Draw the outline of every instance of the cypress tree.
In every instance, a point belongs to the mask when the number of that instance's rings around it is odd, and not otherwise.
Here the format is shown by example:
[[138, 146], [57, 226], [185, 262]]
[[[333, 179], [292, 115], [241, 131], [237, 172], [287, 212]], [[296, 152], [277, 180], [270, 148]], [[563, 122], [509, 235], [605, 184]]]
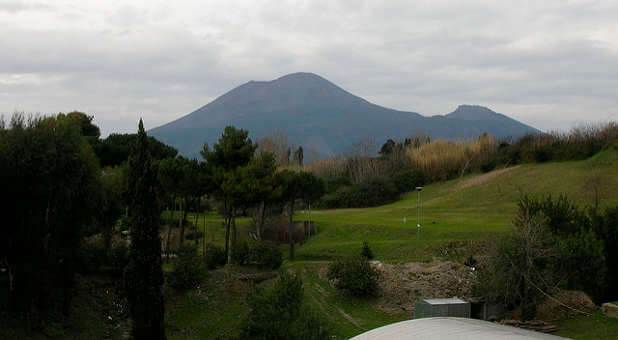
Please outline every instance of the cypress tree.
[[140, 118], [138, 137], [129, 161], [128, 193], [131, 245], [129, 256], [130, 260], [125, 273], [128, 297], [133, 325], [133, 335], [135, 339], [165, 339], [164, 320], [164, 304], [161, 288], [163, 281], [163, 275], [161, 265], [161, 245], [159, 230], [160, 209], [157, 198], [157, 170], [148, 151], [148, 140]]

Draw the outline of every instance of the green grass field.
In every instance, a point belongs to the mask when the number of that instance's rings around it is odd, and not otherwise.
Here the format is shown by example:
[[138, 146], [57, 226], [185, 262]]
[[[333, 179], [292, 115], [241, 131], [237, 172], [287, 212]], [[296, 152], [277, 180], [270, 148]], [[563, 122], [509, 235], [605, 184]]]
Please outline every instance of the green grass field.
[[[298, 251], [298, 259], [307, 260], [329, 259], [352, 254], [357, 252], [363, 240], [369, 242], [377, 258], [389, 262], [429, 260], [435, 255], [436, 246], [453, 241], [486, 240], [509, 229], [516, 212], [518, 199], [525, 194], [539, 197], [549, 194], [556, 196], [564, 194], [582, 206], [592, 206], [598, 196], [601, 207], [618, 203], [618, 153], [615, 146], [585, 161], [547, 163], [543, 164], [525, 165], [483, 174], [472, 174], [456, 180], [428, 185], [421, 193], [422, 210], [420, 242], [417, 238], [417, 192], [408, 193], [403, 199], [392, 204], [373, 208], [357, 209], [341, 209], [313, 211], [312, 216], [320, 232]], [[300, 212], [296, 219], [307, 218]]]

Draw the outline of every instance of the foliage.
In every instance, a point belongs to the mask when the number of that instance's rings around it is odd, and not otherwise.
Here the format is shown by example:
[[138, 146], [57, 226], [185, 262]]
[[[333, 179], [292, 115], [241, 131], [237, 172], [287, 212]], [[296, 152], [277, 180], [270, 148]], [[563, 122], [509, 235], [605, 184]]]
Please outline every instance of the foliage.
[[609, 268], [606, 265], [606, 260], [604, 254], [604, 242], [597, 238], [592, 229], [583, 229], [573, 234], [565, 236], [558, 237], [555, 245], [557, 252], [557, 262], [555, 265], [556, 274], [561, 276], [562, 284], [569, 289], [584, 291], [597, 300], [602, 296], [603, 290], [606, 283], [606, 274]]
[[[243, 205], [247, 198], [248, 192], [243, 184], [242, 168], [246, 166], [250, 162], [257, 147], [248, 136], [248, 131], [236, 128], [232, 126], [227, 126], [224, 131], [218, 142], [214, 144], [212, 150], [205, 144], [201, 153], [202, 157], [206, 160], [206, 165], [211, 175], [211, 182], [213, 185], [210, 189], [212, 196], [223, 203], [223, 207], [226, 230], [226, 240], [225, 247], [226, 257], [229, 253], [230, 235], [230, 228], [236, 224], [234, 222], [236, 210]], [[232, 230], [234, 240], [236, 231]]]
[[251, 262], [255, 263], [260, 268], [277, 269], [281, 266], [282, 262], [282, 253], [278, 246], [274, 244], [267, 242], [260, 242], [253, 245], [250, 249], [250, 258]]
[[618, 125], [615, 121], [606, 123], [593, 125], [584, 125], [573, 127], [568, 133], [556, 132], [536, 134], [529, 134], [524, 136], [512, 144], [505, 143], [500, 145], [497, 153], [495, 156], [496, 163], [501, 164], [512, 164], [536, 162], [540, 163], [551, 161], [582, 160], [590, 157], [618, 140]]
[[320, 178], [316, 176], [309, 172], [302, 171], [298, 173], [299, 178], [299, 182], [300, 190], [299, 197], [303, 200], [305, 204], [311, 204], [317, 201], [325, 194], [326, 190], [324, 181]]
[[79, 247], [76, 265], [77, 268], [77, 272], [82, 273], [88, 274], [97, 273], [101, 270], [101, 267], [105, 265], [106, 253], [103, 242], [97, 242], [95, 239], [90, 241], [82, 241]]
[[112, 275], [117, 276], [122, 276], [125, 269], [129, 262], [129, 248], [124, 242], [120, 242], [113, 245], [111, 249], [111, 256], [108, 264]]
[[11, 309], [24, 317], [28, 331], [38, 325], [45, 312], [53, 310], [60, 305], [65, 315], [69, 313], [74, 279], [73, 273], [77, 265], [80, 238], [87, 226], [92, 225], [100, 190], [100, 171], [95, 155], [82, 133], [79, 121], [68, 118], [64, 115], [26, 118], [16, 113], [8, 126], [0, 127], [0, 182], [4, 195], [2, 233], [0, 240], [0, 256], [9, 274], [8, 287]]
[[165, 339], [164, 324], [164, 307], [161, 289], [163, 278], [161, 263], [161, 244], [159, 234], [159, 227], [160, 209], [157, 197], [158, 186], [156, 166], [152, 162], [148, 146], [148, 141], [141, 119], [139, 125], [138, 136], [129, 160], [128, 185], [128, 193], [131, 245], [128, 264], [125, 273], [125, 279], [131, 315], [133, 322], [133, 337], [140, 339]]
[[262, 240], [262, 234], [265, 221], [267, 215], [268, 207], [274, 204], [278, 201], [281, 192], [275, 180], [276, 164], [274, 153], [263, 151], [252, 159], [247, 166], [243, 168], [241, 185], [244, 189], [244, 206], [256, 206], [254, 217], [256, 229], [256, 235], [258, 240]]
[[[112, 133], [106, 138], [98, 141], [94, 146], [94, 150], [100, 161], [101, 167], [112, 166], [116, 166], [120, 165], [128, 160], [131, 153], [131, 149], [138, 138], [138, 134], [122, 134]], [[178, 153], [176, 149], [161, 142], [151, 136], [148, 136], [148, 150], [152, 157], [157, 160], [175, 157]]]
[[203, 262], [199, 255], [198, 255], [196, 247], [191, 245], [182, 245], [176, 252], [177, 257], [174, 261], [174, 269], [167, 277], [167, 281], [168, 285], [176, 289], [181, 290], [194, 288], [196, 286], [201, 282], [204, 277], [205, 271], [205, 267]]
[[220, 266], [225, 265], [227, 261], [227, 257], [223, 248], [212, 244], [206, 243], [204, 251], [204, 260], [208, 269], [210, 270], [215, 269]]
[[320, 205], [326, 208], [345, 207], [345, 208], [368, 207], [375, 206], [391, 202], [395, 200], [399, 197], [399, 193], [395, 185], [389, 178], [377, 178], [367, 182], [341, 188], [334, 193], [328, 194], [323, 197]]
[[514, 222], [515, 229], [494, 245], [490, 254], [490, 267], [481, 272], [481, 291], [492, 299], [503, 298], [508, 305], [521, 305], [524, 317], [534, 318], [536, 305], [557, 288], [582, 290], [598, 299], [605, 289], [605, 274], [608, 269], [606, 262], [604, 245], [595, 233], [589, 218], [564, 196], [555, 201], [548, 197], [542, 201], [523, 196], [519, 203], [519, 212]]
[[328, 339], [328, 330], [323, 324], [321, 319], [315, 313], [303, 306], [303, 284], [300, 276], [290, 274], [281, 271], [280, 277], [272, 288], [267, 290], [258, 289], [252, 294], [248, 296], [247, 300], [250, 310], [248, 317], [244, 320], [240, 337], [256, 339]]
[[366, 241], [363, 241], [363, 245], [361, 253], [361, 256], [369, 260], [372, 260], [374, 257], [373, 253], [371, 249]]
[[611, 207], [607, 207], [604, 211], [594, 210], [590, 212], [590, 216], [592, 223], [592, 227], [598, 239], [604, 243], [604, 256], [606, 263], [606, 280], [603, 295], [605, 301], [618, 301], [618, 292], [615, 287], [618, 287], [618, 271], [614, 269], [618, 267], [618, 205]]
[[245, 241], [240, 241], [233, 245], [231, 253], [231, 262], [240, 265], [244, 265], [248, 263], [250, 259], [250, 249], [248, 243]]
[[95, 144], [100, 136], [100, 128], [91, 122], [95, 119], [93, 115], [88, 115], [84, 113], [75, 111], [66, 114], [67, 119], [75, 120], [80, 127], [81, 133], [91, 145]]
[[98, 214], [96, 216], [98, 226], [97, 231], [101, 232], [104, 238], [105, 256], [110, 257], [112, 238], [117, 221], [122, 215], [126, 203], [125, 199], [127, 188], [127, 183], [126, 168], [122, 167], [108, 167], [103, 170], [101, 178], [101, 198], [99, 202]]
[[327, 276], [329, 280], [335, 280], [335, 288], [348, 291], [354, 296], [358, 297], [373, 296], [377, 295], [379, 289], [378, 282], [380, 275], [377, 269], [373, 268], [366, 257], [362, 256], [355, 256], [338, 260], [334, 262], [329, 266]]
[[539, 216], [531, 214], [528, 210], [524, 210], [518, 215], [513, 232], [502, 237], [493, 244], [489, 254], [490, 266], [480, 273], [481, 277], [479, 281], [481, 285], [480, 293], [495, 301], [503, 300], [509, 306], [520, 305], [526, 318], [533, 319], [536, 313], [536, 305], [545, 298], [544, 293], [557, 286], [558, 280], [555, 276], [552, 266], [557, 256], [556, 251], [552, 246], [553, 242], [551, 234], [544, 225], [543, 219]]
[[397, 189], [398, 192], [401, 193], [412, 191], [417, 187], [425, 184], [425, 176], [420, 170], [416, 169], [407, 169], [409, 170], [400, 171], [395, 173], [390, 176], [393, 183]]

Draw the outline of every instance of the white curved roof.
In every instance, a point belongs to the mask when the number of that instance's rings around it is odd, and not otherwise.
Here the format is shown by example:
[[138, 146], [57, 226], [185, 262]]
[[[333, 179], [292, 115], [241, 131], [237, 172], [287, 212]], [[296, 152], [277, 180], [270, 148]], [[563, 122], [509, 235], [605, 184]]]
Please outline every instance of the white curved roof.
[[554, 340], [567, 338], [522, 329], [481, 320], [465, 318], [443, 317], [437, 317], [433, 318], [426, 318], [404, 321], [385, 326], [368, 331], [357, 336], [351, 339], [357, 340], [374, 339], [378, 340], [397, 339], [423, 340], [444, 339], [470, 340], [495, 339], [521, 340], [526, 339], [541, 339]]

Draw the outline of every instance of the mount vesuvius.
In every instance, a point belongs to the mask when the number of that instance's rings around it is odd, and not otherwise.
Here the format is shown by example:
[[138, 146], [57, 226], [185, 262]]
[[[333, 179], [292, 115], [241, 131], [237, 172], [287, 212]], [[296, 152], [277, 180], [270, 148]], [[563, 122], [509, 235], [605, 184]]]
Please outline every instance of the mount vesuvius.
[[373, 138], [379, 146], [389, 138], [403, 138], [422, 132], [434, 138], [456, 139], [475, 137], [485, 132], [498, 137], [510, 136], [516, 138], [530, 132], [539, 132], [534, 128], [481, 106], [462, 105], [450, 114], [426, 117], [417, 113], [394, 110], [371, 103], [346, 91], [320, 76], [310, 73], [293, 73], [271, 81], [251, 81], [235, 88], [195, 111], [178, 119], [149, 131], [150, 135], [178, 149], [181, 154], [191, 157], [197, 157], [204, 143], [212, 144], [218, 140], [225, 126], [231, 125], [248, 130], [251, 138], [255, 140], [280, 129], [295, 143], [301, 145], [307, 150], [313, 149], [322, 154], [340, 153], [353, 143], [366, 138]]

